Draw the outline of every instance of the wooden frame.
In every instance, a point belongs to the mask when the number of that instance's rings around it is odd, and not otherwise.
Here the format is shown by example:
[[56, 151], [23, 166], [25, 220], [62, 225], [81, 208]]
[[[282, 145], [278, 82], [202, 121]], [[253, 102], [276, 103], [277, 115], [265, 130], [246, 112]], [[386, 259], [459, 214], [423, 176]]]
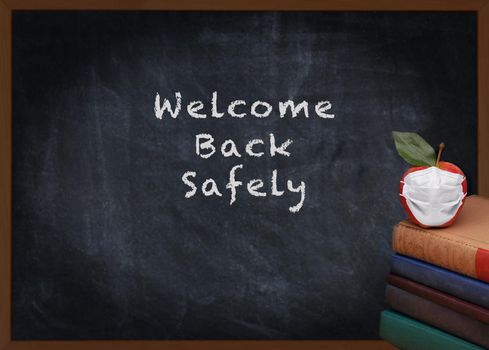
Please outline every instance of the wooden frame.
[[489, 0], [316, 0], [241, 0], [237, 1], [221, 0], [86, 0], [0, 0], [0, 349], [54, 349], [118, 349], [122, 350], [153, 349], [201, 350], [206, 349], [279, 349], [284, 350], [301, 349], [394, 349], [384, 341], [339, 341], [335, 340], [305, 341], [128, 341], [11, 341], [11, 265], [12, 193], [12, 94], [11, 19], [13, 10], [163, 10], [270, 10], [391, 11], [476, 11], [478, 19], [478, 193], [489, 197]]

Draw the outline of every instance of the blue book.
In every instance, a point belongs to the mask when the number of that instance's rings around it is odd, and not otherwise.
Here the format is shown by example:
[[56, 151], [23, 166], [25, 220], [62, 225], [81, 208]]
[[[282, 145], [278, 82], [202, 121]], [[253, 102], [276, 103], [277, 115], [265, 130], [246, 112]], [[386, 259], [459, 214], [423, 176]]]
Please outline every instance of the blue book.
[[431, 264], [401, 255], [397, 254], [392, 256], [391, 265], [391, 272], [395, 274], [417, 282], [459, 298], [487, 308], [489, 308], [489, 284], [436, 266]]

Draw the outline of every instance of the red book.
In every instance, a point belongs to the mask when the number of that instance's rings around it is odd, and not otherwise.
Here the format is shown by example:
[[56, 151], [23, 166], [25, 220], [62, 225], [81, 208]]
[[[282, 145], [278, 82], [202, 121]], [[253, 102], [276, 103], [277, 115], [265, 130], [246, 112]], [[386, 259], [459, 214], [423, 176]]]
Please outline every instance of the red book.
[[458, 219], [452, 226], [445, 228], [434, 228], [428, 229], [422, 228], [408, 221], [403, 221], [396, 226], [393, 233], [393, 249], [398, 253], [412, 257], [484, 281], [489, 283], [489, 199], [478, 196], [471, 196], [466, 199], [465, 205]]
[[481, 346], [485, 348], [489, 348], [489, 324], [479, 321], [441, 305], [391, 285], [387, 285], [386, 290], [386, 302], [391, 308], [412, 318], [432, 326]]
[[387, 279], [388, 283], [404, 290], [408, 292], [443, 306], [462, 314], [484, 323], [489, 324], [489, 310], [485, 308], [460, 299], [410, 280], [396, 275], [390, 274]]

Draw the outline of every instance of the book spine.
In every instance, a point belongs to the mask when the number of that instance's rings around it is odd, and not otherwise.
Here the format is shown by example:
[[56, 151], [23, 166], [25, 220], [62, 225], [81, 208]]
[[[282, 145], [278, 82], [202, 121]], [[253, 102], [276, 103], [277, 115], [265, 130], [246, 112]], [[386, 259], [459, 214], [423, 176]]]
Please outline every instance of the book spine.
[[398, 253], [416, 258], [450, 270], [488, 282], [489, 282], [489, 252], [466, 243], [438, 236], [433, 233], [399, 224], [394, 228], [392, 245], [394, 250]]
[[489, 327], [489, 310], [479, 306], [454, 297], [418, 283], [390, 273], [387, 278], [387, 282], [391, 285], [401, 289], [419, 297], [435, 303], [442, 306], [488, 325]]
[[391, 269], [392, 273], [399, 275], [438, 290], [489, 309], [489, 284], [473, 278], [464, 276], [458, 273], [450, 271], [446, 269], [411, 258], [395, 254], [392, 256], [391, 265]]
[[394, 310], [459, 337], [489, 349], [489, 325], [478, 321], [442, 306], [393, 286], [388, 285], [386, 289], [386, 303]]
[[442, 331], [392, 311], [383, 311], [381, 315], [379, 336], [399, 348], [406, 350], [482, 350], [483, 348]]
[[489, 281], [489, 250], [479, 248], [477, 251], [476, 256], [476, 271], [477, 277], [478, 275], [480, 279], [485, 281]]

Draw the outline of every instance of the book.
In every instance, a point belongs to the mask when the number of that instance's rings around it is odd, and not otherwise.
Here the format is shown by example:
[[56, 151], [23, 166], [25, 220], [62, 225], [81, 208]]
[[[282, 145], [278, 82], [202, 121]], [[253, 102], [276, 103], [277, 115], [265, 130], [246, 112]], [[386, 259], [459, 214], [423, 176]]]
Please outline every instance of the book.
[[489, 200], [475, 195], [467, 198], [463, 210], [455, 223], [451, 226], [444, 228], [434, 228], [428, 229], [422, 228], [406, 220], [401, 222], [394, 228], [392, 244], [394, 251], [430, 263], [489, 283]]
[[437, 304], [448, 308], [452, 310], [486, 324], [489, 324], [489, 310], [485, 308], [454, 297], [418, 283], [396, 275], [390, 274], [387, 279], [388, 283], [391, 285], [404, 290], [417, 296], [433, 302]]
[[412, 319], [390, 310], [386, 310], [381, 313], [380, 326], [380, 337], [401, 349], [406, 350], [483, 350], [483, 348], [430, 326]]
[[401, 255], [395, 254], [391, 260], [391, 272], [395, 274], [417, 282], [456, 297], [484, 307], [489, 309], [489, 284], [433, 265], [428, 263]]
[[401, 289], [388, 284], [386, 291], [386, 303], [394, 310], [427, 324], [435, 327], [478, 345], [489, 348], [489, 325], [481, 322], [425, 299]]

